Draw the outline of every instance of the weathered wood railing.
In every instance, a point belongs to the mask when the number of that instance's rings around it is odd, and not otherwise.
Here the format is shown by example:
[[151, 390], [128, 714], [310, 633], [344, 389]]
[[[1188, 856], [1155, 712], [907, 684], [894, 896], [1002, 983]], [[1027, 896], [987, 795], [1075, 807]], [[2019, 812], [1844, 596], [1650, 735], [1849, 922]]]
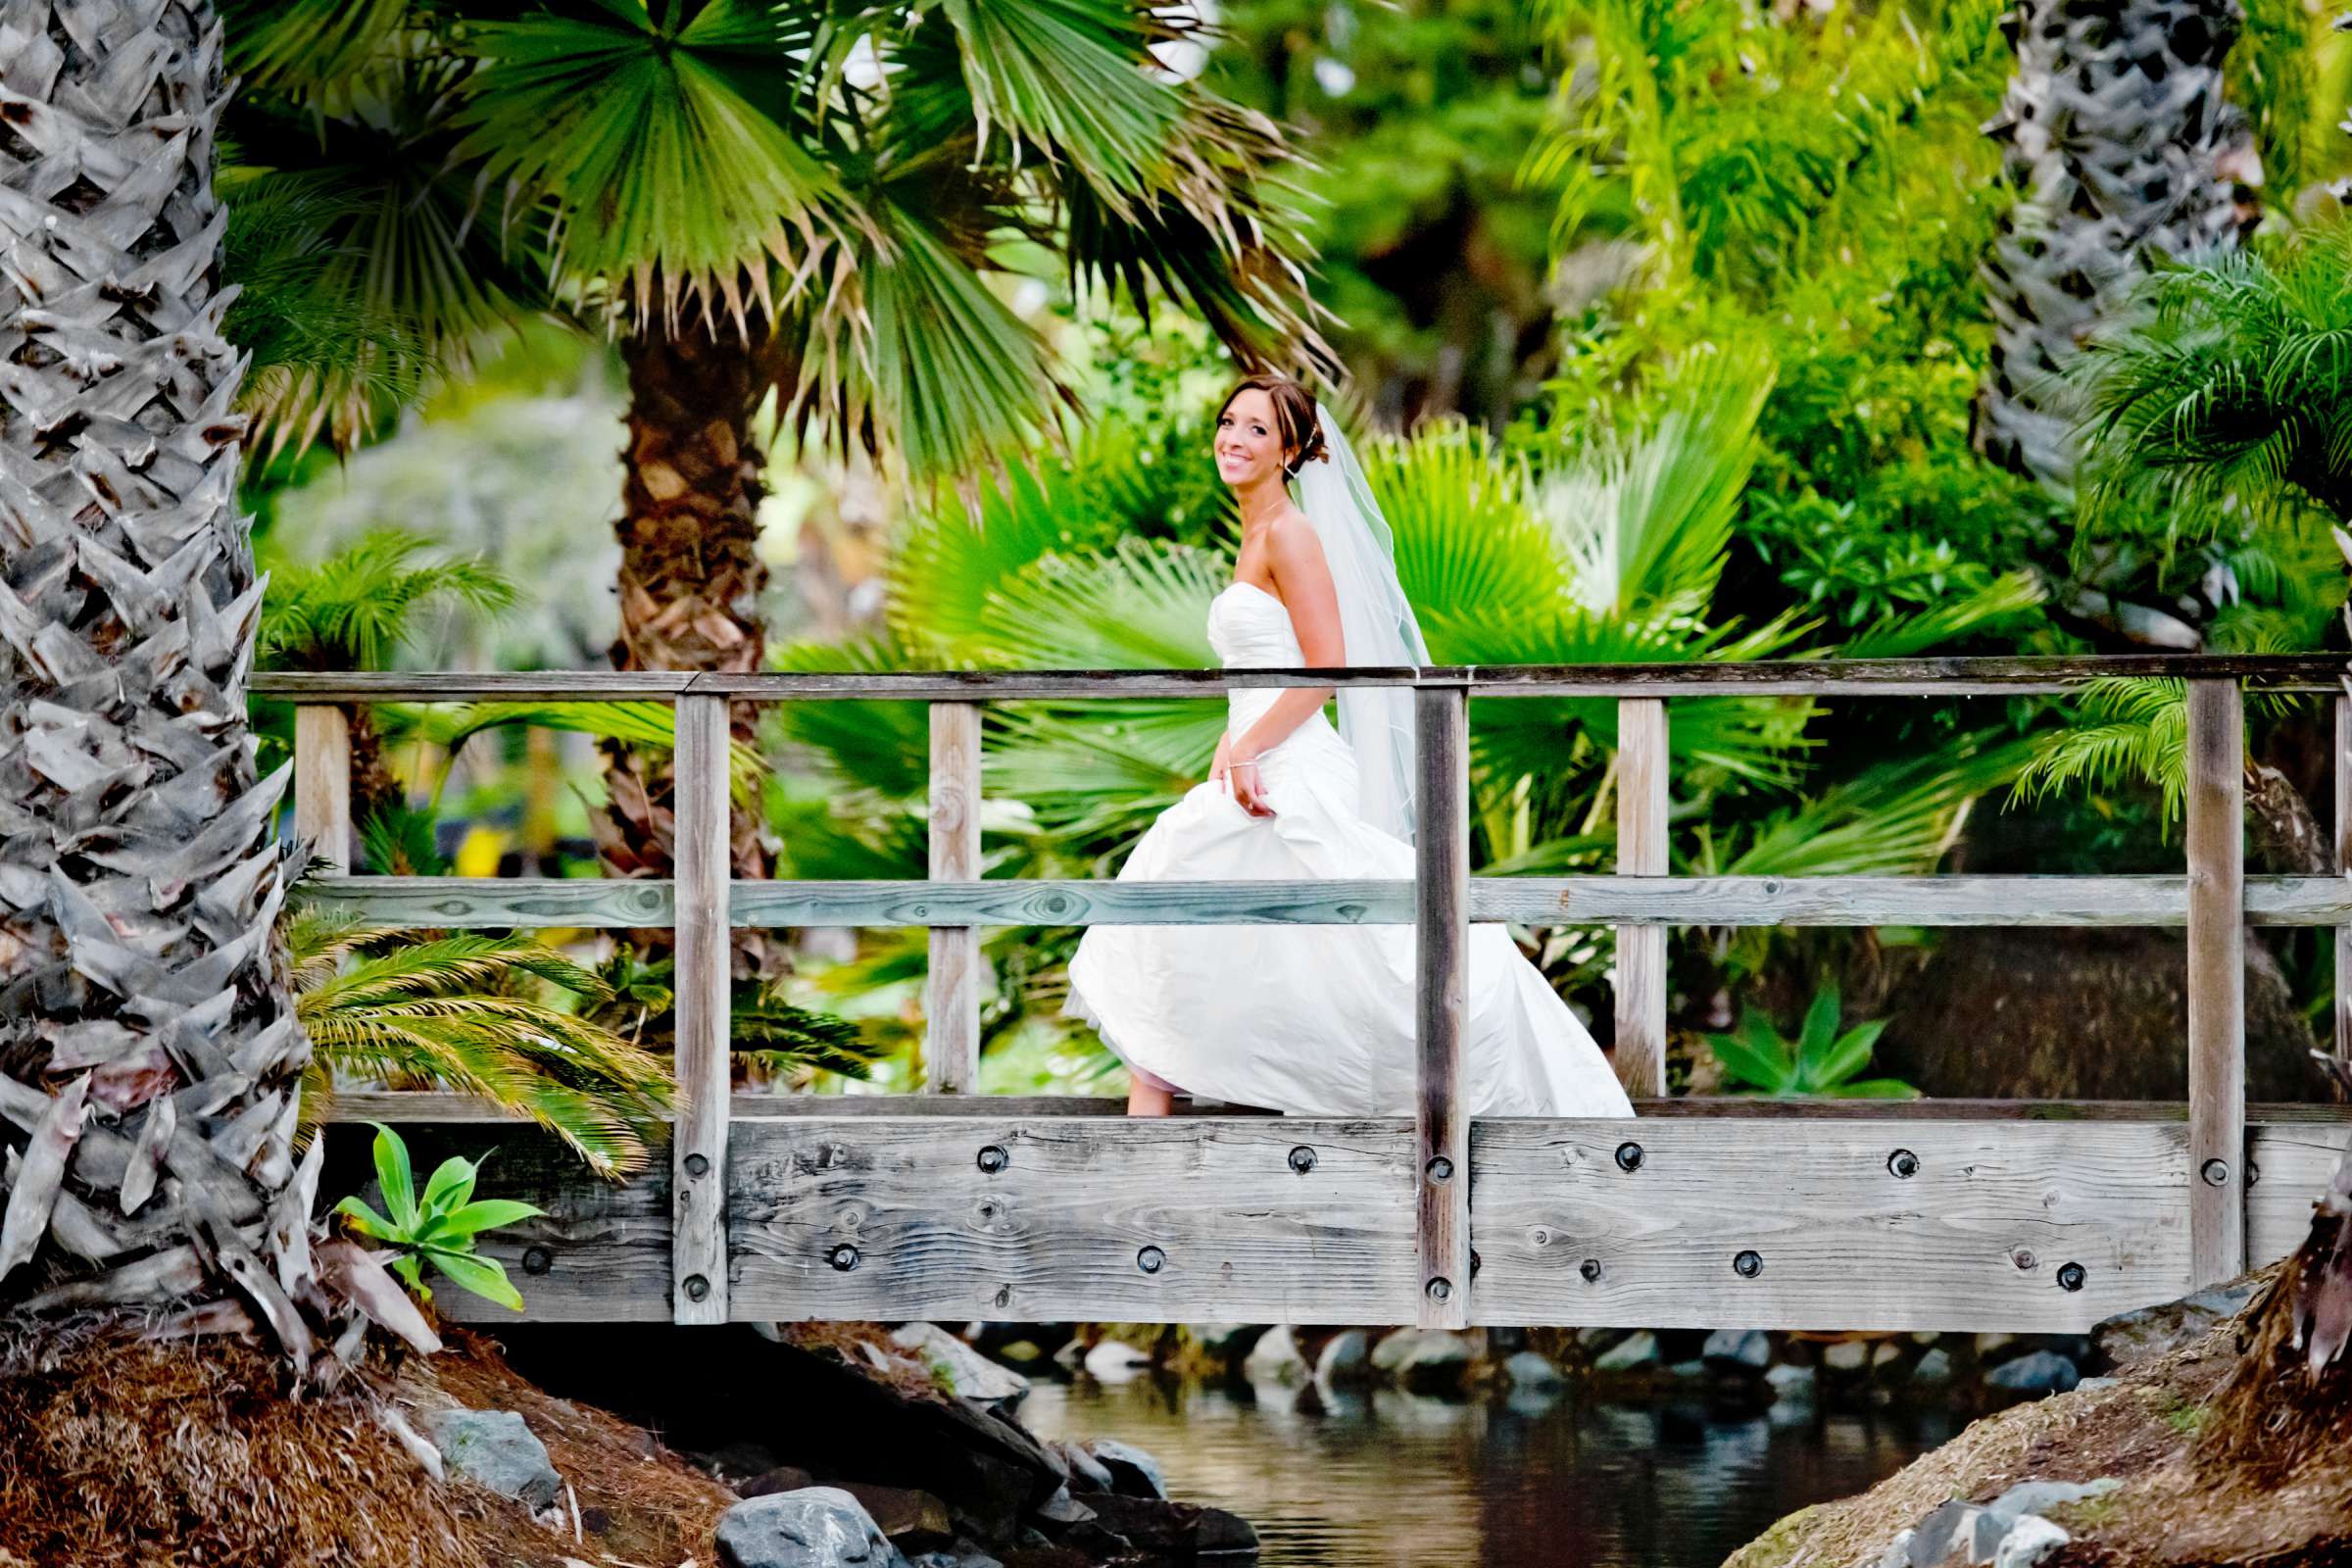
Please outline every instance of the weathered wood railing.
[[[341, 866], [351, 844], [345, 705], [389, 701], [666, 699], [676, 707], [676, 877], [668, 882], [325, 876], [310, 894], [393, 927], [674, 927], [677, 951], [677, 1074], [686, 1091], [666, 1181], [605, 1189], [554, 1159], [516, 1175], [552, 1215], [508, 1245], [539, 1315], [681, 1321], [909, 1316], [1941, 1328], [2071, 1329], [2287, 1251], [2336, 1156], [2344, 1116], [2332, 1108], [2244, 1103], [2243, 926], [2332, 925], [2339, 974], [2352, 975], [2352, 880], [2243, 874], [2242, 688], [2334, 695], [2338, 869], [2352, 864], [2352, 722], [2343, 658], [2166, 657], [1359, 670], [761, 674], [267, 674], [256, 686], [298, 707], [297, 827]], [[2183, 676], [2191, 696], [2185, 875], [1677, 878], [1666, 862], [1669, 701], [1691, 696], [1951, 697], [2051, 693], [2119, 673]], [[1672, 925], [2186, 925], [2189, 1096], [2181, 1105], [1987, 1102], [1852, 1104], [1664, 1100], [1665, 927]], [[1017, 699], [1221, 695], [1231, 685], [1414, 687], [1424, 825], [1415, 881], [1119, 883], [979, 880], [980, 704]], [[977, 1098], [982, 926], [1193, 923], [1416, 923], [1420, 1091], [1412, 1122], [1194, 1114], [1158, 1123], [1108, 1121], [1109, 1101]], [[930, 877], [920, 882], [731, 882], [726, 760], [731, 701], [920, 700], [931, 704]], [[729, 1099], [727, 928], [812, 925], [928, 926], [926, 1095]], [[1468, 923], [1479, 919], [1616, 926], [1616, 1063], [1643, 1120], [1467, 1119], [1458, 1095]], [[1618, 702], [1618, 875], [1488, 878], [1468, 876], [1468, 699], [1596, 697]], [[339, 1114], [429, 1124], [486, 1119], [485, 1108], [446, 1095], [346, 1095]], [[2338, 986], [2337, 1040], [2352, 1050], [2352, 985]]]

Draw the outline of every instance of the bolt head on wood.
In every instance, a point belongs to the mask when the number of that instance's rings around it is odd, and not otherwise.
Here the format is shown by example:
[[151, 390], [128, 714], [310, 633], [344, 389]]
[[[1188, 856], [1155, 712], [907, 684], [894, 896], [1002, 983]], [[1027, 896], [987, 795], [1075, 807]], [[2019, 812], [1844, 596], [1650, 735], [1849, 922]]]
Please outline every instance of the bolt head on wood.
[[1431, 1300], [1438, 1302], [1444, 1302], [1450, 1299], [1453, 1288], [1447, 1279], [1440, 1277], [1430, 1279], [1425, 1288], [1426, 1294]]
[[2086, 1271], [2079, 1261], [2069, 1261], [2061, 1266], [2057, 1275], [2057, 1282], [2063, 1290], [2070, 1292], [2082, 1291], [2086, 1281]]
[[699, 1302], [708, 1298], [710, 1293], [710, 1286], [707, 1277], [700, 1275], [692, 1275], [683, 1282], [683, 1292], [689, 1300]]
[[1454, 1169], [1452, 1161], [1446, 1156], [1439, 1155], [1432, 1158], [1426, 1166], [1426, 1172], [1431, 1182], [1442, 1183], [1449, 1181], [1453, 1177]]
[[1887, 1162], [1888, 1172], [1898, 1179], [1908, 1179], [1916, 1175], [1920, 1167], [1920, 1161], [1915, 1152], [1906, 1149], [1897, 1149], [1890, 1155]]
[[1289, 1151], [1288, 1161], [1290, 1168], [1296, 1172], [1303, 1175], [1313, 1170], [1317, 1163], [1317, 1155], [1312, 1148], [1305, 1146], [1298, 1146]]
[[1165, 1255], [1162, 1250], [1156, 1246], [1146, 1246], [1137, 1253], [1137, 1265], [1140, 1271], [1146, 1274], [1155, 1274], [1161, 1270], [1165, 1261]]
[[1639, 1169], [1644, 1161], [1644, 1152], [1640, 1144], [1629, 1141], [1618, 1146], [1614, 1154], [1615, 1161], [1621, 1170], [1631, 1172]]
[[699, 1152], [687, 1154], [683, 1162], [684, 1168], [688, 1176], [699, 1179], [708, 1175], [710, 1169], [710, 1163], [707, 1155]]
[[1598, 1258], [1589, 1257], [1583, 1260], [1580, 1266], [1581, 1277], [1588, 1283], [1597, 1283], [1604, 1271]]
[[2201, 1169], [2201, 1175], [2206, 1184], [2217, 1188], [2226, 1186], [2230, 1177], [2230, 1168], [2228, 1162], [2218, 1157], [2206, 1161]]
[[1006, 1168], [1009, 1162], [1006, 1151], [999, 1145], [987, 1145], [980, 1150], [977, 1156], [978, 1168], [985, 1173], [995, 1174]]
[[1738, 1253], [1733, 1261], [1734, 1270], [1740, 1278], [1753, 1279], [1761, 1274], [1763, 1267], [1763, 1261], [1759, 1252], [1752, 1250], [1744, 1250]]
[[551, 1250], [543, 1247], [530, 1247], [524, 1252], [520, 1262], [525, 1275], [542, 1276], [550, 1271], [553, 1262]]
[[842, 1244], [832, 1249], [828, 1254], [828, 1261], [835, 1270], [845, 1273], [856, 1269], [861, 1260], [858, 1248], [847, 1244]]

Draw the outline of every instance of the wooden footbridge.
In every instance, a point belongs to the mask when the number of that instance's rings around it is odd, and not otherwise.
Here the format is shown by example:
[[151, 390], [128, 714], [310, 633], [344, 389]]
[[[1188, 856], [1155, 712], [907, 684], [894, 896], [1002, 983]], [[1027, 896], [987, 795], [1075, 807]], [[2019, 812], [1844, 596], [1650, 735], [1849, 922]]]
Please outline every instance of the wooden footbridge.
[[[2345, 659], [2189, 657], [2083, 660], [1946, 660], [1380, 670], [767, 674], [268, 675], [256, 687], [298, 705], [298, 826], [331, 856], [350, 843], [346, 705], [390, 701], [665, 699], [676, 707], [675, 881], [329, 877], [312, 895], [391, 927], [675, 927], [678, 1077], [687, 1094], [665, 1173], [615, 1189], [473, 1102], [434, 1094], [347, 1094], [338, 1117], [404, 1123], [414, 1144], [500, 1151], [484, 1188], [538, 1201], [551, 1216], [496, 1242], [539, 1319], [1129, 1320], [2074, 1331], [2291, 1251], [2352, 1128], [2339, 1107], [2246, 1105], [2242, 1001], [2245, 925], [2333, 926], [2338, 974], [2352, 978], [2352, 881], [2243, 874], [2242, 703], [2248, 688], [2334, 696], [2338, 843], [2352, 814]], [[1667, 874], [1667, 746], [1672, 699], [1728, 695], [1873, 700], [2051, 693], [2119, 673], [2187, 679], [2190, 769], [2183, 875], [1690, 878]], [[1878, 925], [2186, 926], [2188, 1102], [1788, 1102], [1662, 1097], [1667, 926]], [[979, 879], [980, 705], [1028, 699], [1221, 697], [1228, 686], [1360, 684], [1415, 690], [1424, 832], [1414, 881], [1129, 883]], [[980, 928], [1101, 923], [1414, 923], [1418, 929], [1419, 1112], [1411, 1120], [1281, 1118], [1209, 1105], [1164, 1121], [1126, 1120], [1112, 1101], [978, 1096]], [[731, 702], [920, 700], [930, 703], [930, 879], [923, 881], [730, 881], [726, 761]], [[926, 1094], [729, 1097], [728, 927], [928, 926]], [[1458, 1099], [1467, 921], [1615, 926], [1617, 1064], [1642, 1114], [1635, 1120], [1467, 1119]], [[1473, 878], [1468, 873], [1467, 713], [1472, 699], [1579, 698], [1614, 706], [1619, 745], [1618, 875]]]

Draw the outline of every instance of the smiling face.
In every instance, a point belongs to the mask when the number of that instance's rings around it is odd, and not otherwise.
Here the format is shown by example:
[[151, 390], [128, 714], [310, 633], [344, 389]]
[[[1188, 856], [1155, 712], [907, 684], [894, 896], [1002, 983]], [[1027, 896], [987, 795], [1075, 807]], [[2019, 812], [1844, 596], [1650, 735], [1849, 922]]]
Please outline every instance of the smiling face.
[[1246, 386], [1231, 399], [1218, 417], [1214, 438], [1214, 457], [1220, 477], [1232, 488], [1245, 488], [1271, 477], [1280, 483], [1287, 456], [1273, 399], [1265, 390]]

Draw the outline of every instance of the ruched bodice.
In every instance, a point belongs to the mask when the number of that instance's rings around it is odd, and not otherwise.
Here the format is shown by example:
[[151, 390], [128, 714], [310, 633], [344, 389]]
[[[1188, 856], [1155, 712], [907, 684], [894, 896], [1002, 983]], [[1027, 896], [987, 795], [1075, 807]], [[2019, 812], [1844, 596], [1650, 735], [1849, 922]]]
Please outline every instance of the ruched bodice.
[[[1069, 1013], [1087, 1020], [1143, 1079], [1210, 1099], [1311, 1114], [1411, 1116], [1415, 1102], [1415, 934], [1409, 925], [1100, 925], [1086, 931], [1070, 963]], [[1261, 780], [1274, 814], [1250, 815], [1222, 783], [1200, 783], [1161, 815], [1131, 851], [1120, 881], [1405, 879], [1415, 874], [1415, 851], [1360, 815], [1354, 756], [1322, 712], [1314, 713], [1259, 757]], [[1632, 1106], [1589, 1035], [1499, 925], [1480, 923], [1470, 933], [1462, 1090], [1470, 1115], [1627, 1116]], [[1236, 581], [1213, 600], [1206, 624], [1211, 645], [1225, 668], [1301, 667], [1306, 663], [1286, 606], [1268, 591]], [[1281, 695], [1280, 687], [1232, 689], [1228, 732], [1237, 741]]]
[[[1286, 605], [1275, 596], [1247, 582], [1237, 581], [1215, 596], [1205, 623], [1211, 647], [1224, 668], [1294, 668], [1307, 663]], [[1282, 687], [1236, 688], [1229, 693], [1229, 733], [1240, 736], [1280, 697]], [[1314, 714], [1276, 750], [1290, 747], [1293, 742], [1317, 742], [1326, 735], [1336, 742], [1339, 738], [1324, 714]]]

